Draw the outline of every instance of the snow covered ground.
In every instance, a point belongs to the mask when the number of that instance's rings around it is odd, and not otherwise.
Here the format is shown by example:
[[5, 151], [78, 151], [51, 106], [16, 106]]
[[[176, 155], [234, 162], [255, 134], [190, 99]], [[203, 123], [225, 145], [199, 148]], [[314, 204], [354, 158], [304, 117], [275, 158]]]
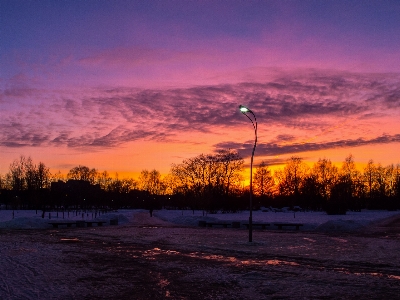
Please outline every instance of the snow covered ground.
[[51, 228], [50, 222], [58, 222], [77, 221], [86, 220], [84, 221], [99, 220], [109, 221], [112, 219], [118, 218], [120, 224], [128, 223], [134, 214], [140, 212], [140, 210], [134, 210], [114, 211], [106, 213], [95, 211], [69, 211], [71, 212], [54, 211], [46, 212], [44, 218], [42, 218], [42, 211], [30, 210], [0, 210], [0, 228], [17, 229], [40, 229]]
[[[353, 212], [349, 211], [346, 215], [328, 215], [324, 212], [295, 212], [291, 211], [283, 212], [271, 212], [253, 211], [253, 222], [256, 223], [292, 222], [305, 224], [300, 230], [311, 231], [353, 231], [359, 229], [377, 221], [396, 215], [400, 215], [400, 211], [374, 211], [364, 210], [360, 212]], [[121, 210], [100, 214], [94, 211], [80, 212], [73, 211], [69, 212], [45, 212], [45, 218], [41, 217], [41, 211], [29, 210], [0, 210], [0, 228], [29, 229], [51, 228], [50, 222], [76, 221], [79, 220], [103, 220], [108, 221], [117, 218], [119, 219], [119, 224], [126, 224], [134, 219], [134, 215], [145, 210]], [[249, 212], [208, 214], [202, 211], [180, 210], [156, 210], [153, 215], [165, 221], [179, 225], [190, 226], [198, 226], [199, 221], [218, 222], [216, 221], [248, 223]]]
[[[324, 212], [295, 212], [291, 211], [283, 212], [270, 212], [253, 211], [253, 223], [259, 223], [299, 223], [304, 224], [301, 230], [332, 231], [351, 231], [359, 229], [372, 223], [395, 215], [400, 215], [400, 211], [374, 211], [364, 210], [361, 212], [349, 212], [345, 215], [328, 215]], [[202, 220], [209, 222], [216, 222], [221, 221], [230, 223], [235, 222], [248, 223], [249, 217], [249, 212], [245, 211], [240, 213], [212, 214], [205, 214], [201, 211], [191, 211], [187, 210], [181, 211], [175, 211], [161, 210], [154, 213], [157, 217], [170, 222], [183, 225], [196, 226]]]
[[[203, 228], [198, 226], [198, 220], [248, 221], [248, 212], [236, 214], [215, 214], [204, 216], [202, 212], [157, 210], [152, 218], [146, 210], [121, 210], [100, 215], [70, 213], [69, 220], [95, 219], [109, 220], [118, 217], [119, 226], [75, 228], [51, 228], [47, 212], [45, 220], [36, 211], [14, 211], [14, 219], [11, 211], [2, 211], [0, 213], [0, 299], [10, 300], [19, 299], [398, 299], [400, 290], [400, 212], [373, 211], [351, 212], [343, 216], [329, 216], [321, 212], [276, 213], [272, 212], [254, 212], [254, 222], [297, 222], [306, 224], [299, 230], [255, 229], [253, 235], [253, 243], [248, 243], [248, 230], [233, 228]], [[51, 211], [51, 220], [66, 221], [68, 216], [60, 214]]]

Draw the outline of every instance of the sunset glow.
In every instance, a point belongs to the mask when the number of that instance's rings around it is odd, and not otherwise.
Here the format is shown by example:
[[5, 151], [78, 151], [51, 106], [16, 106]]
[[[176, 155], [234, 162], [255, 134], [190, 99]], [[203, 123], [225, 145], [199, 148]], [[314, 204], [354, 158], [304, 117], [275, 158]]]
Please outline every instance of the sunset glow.
[[0, 175], [7, 173], [10, 163], [21, 155], [30, 156], [36, 162], [42, 161], [54, 172], [66, 172], [79, 164], [121, 176], [136, 176], [144, 169], [157, 169], [164, 175], [168, 173], [172, 164], [203, 153], [212, 153], [219, 149], [237, 149], [249, 167], [254, 138], [254, 130], [237, 106], [242, 104], [257, 116], [258, 140], [254, 160], [255, 167], [264, 160], [272, 169], [281, 166], [292, 155], [300, 156], [310, 164], [324, 157], [339, 165], [351, 153], [360, 168], [371, 159], [383, 165], [399, 163], [400, 125], [400, 3], [396, 1], [117, 1], [0, 1]]

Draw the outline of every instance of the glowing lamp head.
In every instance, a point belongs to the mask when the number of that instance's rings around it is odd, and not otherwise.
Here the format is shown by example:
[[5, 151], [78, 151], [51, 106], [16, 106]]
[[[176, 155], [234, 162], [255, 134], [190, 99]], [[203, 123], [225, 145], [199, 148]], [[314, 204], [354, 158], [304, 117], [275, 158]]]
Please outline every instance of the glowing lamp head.
[[246, 113], [250, 111], [248, 108], [242, 105], [239, 105], [239, 109], [242, 113]]

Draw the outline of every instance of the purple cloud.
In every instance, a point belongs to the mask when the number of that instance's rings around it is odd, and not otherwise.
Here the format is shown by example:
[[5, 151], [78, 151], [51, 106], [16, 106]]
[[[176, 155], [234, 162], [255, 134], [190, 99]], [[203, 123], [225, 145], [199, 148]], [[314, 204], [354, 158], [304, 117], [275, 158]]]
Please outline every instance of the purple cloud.
[[[291, 144], [265, 143], [259, 143], [256, 148], [257, 155], [262, 156], [273, 156], [289, 154], [296, 155], [294, 154], [313, 151], [351, 147], [356, 147], [368, 145], [386, 144], [393, 143], [400, 143], [400, 133], [395, 135], [384, 135], [369, 139], [360, 138], [354, 139], [339, 140], [330, 142], [312, 143], [303, 143], [299, 144], [295, 143]], [[214, 145], [215, 149], [232, 149], [236, 150], [244, 157], [249, 157], [251, 154], [253, 146], [253, 142], [244, 143], [230, 142], [225, 142]]]
[[[314, 134], [328, 129], [332, 124], [328, 120], [340, 120], [352, 118], [368, 120], [393, 114], [397, 108], [399, 88], [393, 84], [393, 74], [380, 75], [337, 72], [324, 72], [312, 70], [298, 75], [281, 73], [275, 80], [270, 80], [264, 83], [253, 82], [166, 89], [99, 88], [68, 92], [62, 91], [41, 91], [33, 97], [17, 93], [18, 100], [10, 105], [11, 97], [6, 90], [1, 91], [2, 105], [0, 128], [0, 144], [6, 147], [13, 147], [53, 145], [72, 147], [115, 147], [127, 142], [144, 139], [163, 140], [173, 141], [178, 134], [199, 132], [212, 134], [223, 130], [232, 130], [247, 123], [237, 110], [238, 104], [246, 104], [256, 112], [259, 125], [264, 126], [282, 128], [283, 132], [278, 134], [277, 140], [289, 142], [299, 138], [294, 134], [282, 133], [293, 128]], [[265, 153], [269, 152], [275, 153], [291, 151], [298, 152], [306, 146], [294, 144], [285, 148], [279, 146], [265, 148]], [[322, 147], [336, 147], [336, 141], [324, 145], [316, 144], [307, 144], [307, 149]], [[346, 141], [353, 145], [355, 140], [364, 144], [366, 140], [360, 131], [359, 136]], [[376, 139], [375, 143], [387, 143], [391, 140]]]

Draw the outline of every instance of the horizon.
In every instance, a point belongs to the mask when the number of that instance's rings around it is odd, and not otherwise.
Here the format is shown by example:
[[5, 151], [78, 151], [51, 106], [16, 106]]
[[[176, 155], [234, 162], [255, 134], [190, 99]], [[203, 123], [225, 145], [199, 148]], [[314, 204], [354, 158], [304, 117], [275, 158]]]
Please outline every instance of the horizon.
[[[146, 168], [141, 170], [137, 173], [129, 172], [125, 173], [111, 172], [107, 169], [102, 170], [92, 166], [83, 164], [74, 166], [73, 168], [78, 166], [87, 167], [90, 169], [95, 169], [97, 175], [101, 175], [103, 172], [107, 172], [108, 176], [114, 180], [118, 179], [122, 180], [127, 179], [139, 180], [142, 171], [150, 171], [155, 170], [159, 172], [159, 169], [150, 169]], [[264, 165], [271, 171], [271, 175], [274, 177], [276, 176], [276, 172], [282, 171], [285, 167], [288, 161], [278, 163], [274, 165]], [[246, 164], [244, 161], [244, 170], [240, 174], [244, 177], [241, 181], [244, 187], [249, 186], [250, 182], [250, 178], [246, 176], [250, 174], [250, 164]], [[68, 174], [71, 169], [64, 173], [59, 170], [53, 170], [49, 168], [50, 173], [50, 177], [54, 177], [59, 175], [63, 178], [61, 180], [65, 182], [69, 180], [68, 178]], [[372, 162], [376, 167], [381, 166], [385, 168], [392, 166], [396, 168], [400, 168], [400, 163], [396, 164], [392, 163], [384, 165], [371, 159]], [[362, 164], [356, 161], [354, 161], [355, 166], [357, 170], [363, 174], [368, 163]], [[340, 172], [345, 161], [345, 157], [342, 162], [333, 162], [328, 158], [320, 158], [322, 159], [326, 159], [332, 163], [338, 170]], [[304, 161], [301, 157], [301, 161], [306, 165], [307, 172], [310, 172], [317, 162]], [[31, 157], [23, 157], [24, 159], [31, 158], [34, 165], [38, 165], [40, 163], [44, 163], [45, 166], [48, 167], [44, 161], [36, 161]], [[260, 165], [261, 164], [253, 165], [253, 177]], [[169, 172], [165, 174], [160, 172], [161, 178], [163, 181], [166, 176], [172, 174]], [[18, 159], [14, 159], [9, 165], [10, 165], [14, 162], [20, 162], [20, 156]], [[0, 173], [0, 178], [6, 176], [9, 170], [5, 173]], [[351, 153], [350, 156], [354, 158]]]
[[[361, 170], [370, 159], [383, 166], [399, 164], [400, 124], [398, 117], [400, 110], [400, 18], [400, 3], [396, 1], [326, 1], [322, 2], [306, 1], [258, 1], [246, 3], [241, 1], [200, 2], [172, 1], [154, 2], [132, 1], [75, 1], [65, 2], [55, 1], [27, 2], [1, 1], [0, 6], [1, 46], [0, 56], [0, 174], [7, 174], [10, 163], [22, 155], [45, 163], [52, 173], [60, 171], [65, 174], [73, 167], [80, 165], [129, 177], [142, 171], [156, 169], [165, 177], [173, 163], [178, 164], [185, 159], [223, 149], [237, 150], [249, 168], [254, 133], [251, 124], [238, 110], [240, 104], [247, 106], [256, 114], [258, 123], [258, 142], [254, 158], [254, 168], [264, 160], [271, 168], [280, 168], [290, 156], [299, 156], [309, 165], [324, 157], [339, 166], [350, 153]], [[247, 168], [243, 174], [249, 177]]]

